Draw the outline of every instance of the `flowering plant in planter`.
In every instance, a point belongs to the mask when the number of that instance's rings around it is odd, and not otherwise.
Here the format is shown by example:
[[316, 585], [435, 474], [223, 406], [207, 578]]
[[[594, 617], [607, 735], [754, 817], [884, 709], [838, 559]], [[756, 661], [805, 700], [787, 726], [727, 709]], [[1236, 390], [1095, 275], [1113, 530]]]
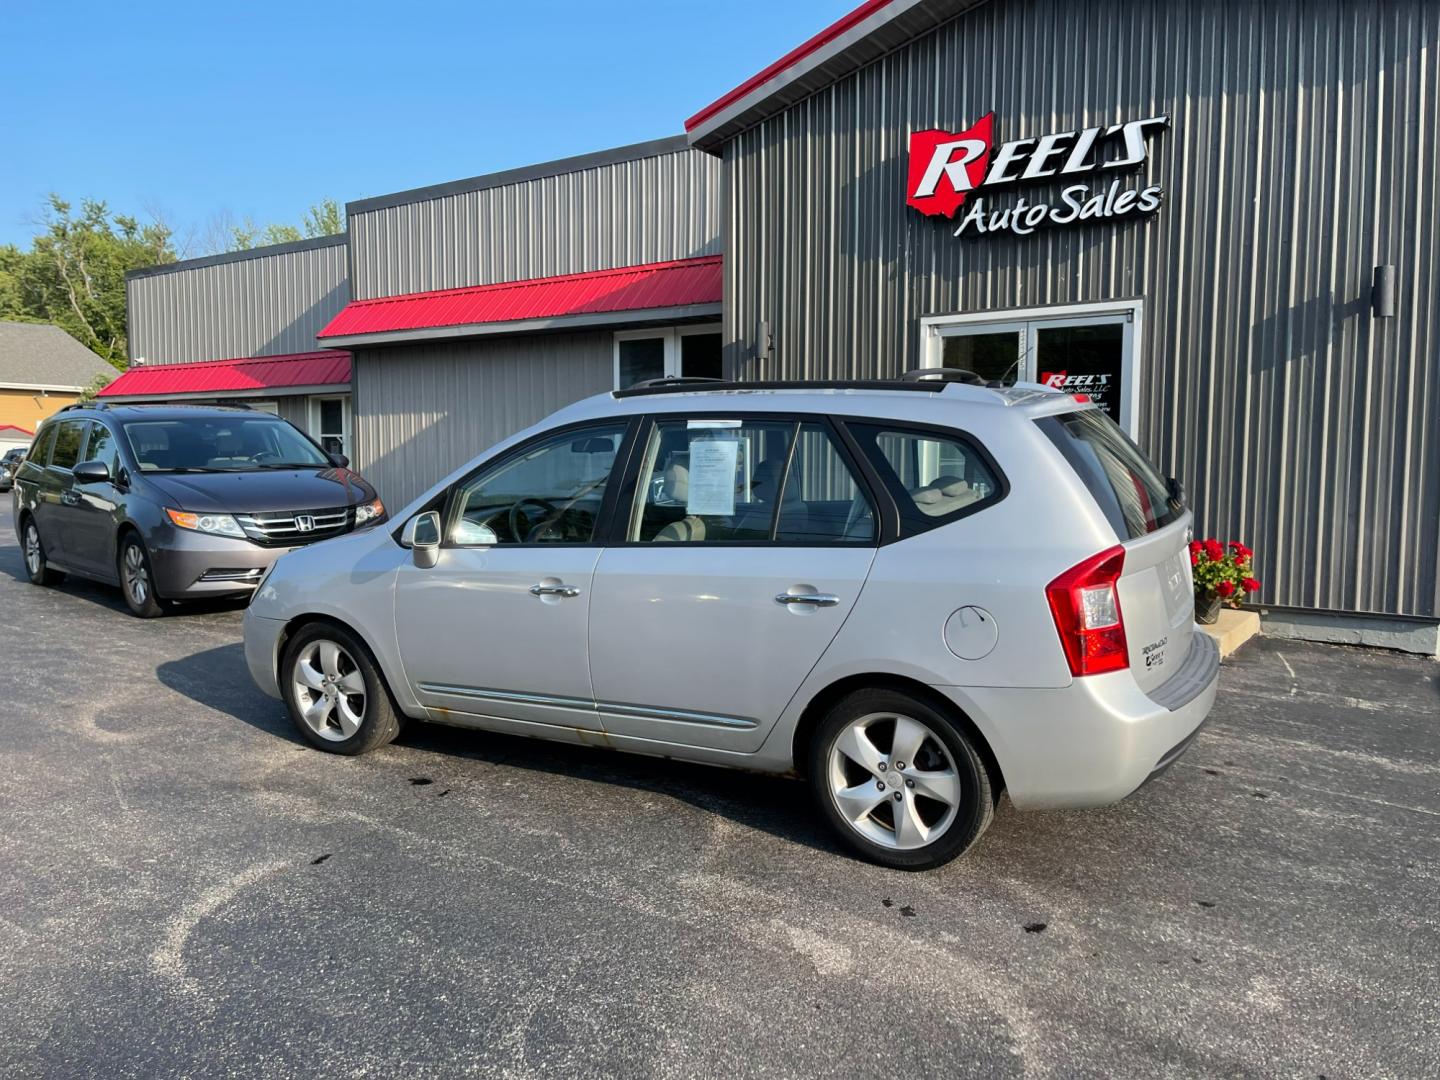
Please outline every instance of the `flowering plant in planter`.
[[1193, 572], [1197, 619], [1202, 623], [1214, 623], [1218, 617], [1221, 604], [1236, 607], [1250, 594], [1259, 590], [1262, 584], [1252, 576], [1253, 551], [1241, 542], [1235, 541], [1224, 544], [1213, 538], [1190, 543], [1190, 553]]

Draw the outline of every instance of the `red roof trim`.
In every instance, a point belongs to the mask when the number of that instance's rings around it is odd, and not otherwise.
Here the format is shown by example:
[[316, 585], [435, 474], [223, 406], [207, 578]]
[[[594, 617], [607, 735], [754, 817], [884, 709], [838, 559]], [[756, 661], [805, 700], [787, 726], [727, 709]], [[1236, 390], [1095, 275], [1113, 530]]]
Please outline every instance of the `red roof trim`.
[[630, 266], [589, 272], [352, 301], [316, 336], [321, 339], [353, 337], [359, 335], [595, 315], [720, 303], [723, 298], [723, 263], [721, 255]]
[[333, 349], [295, 354], [149, 366], [131, 368], [99, 392], [98, 397], [155, 396], [202, 393], [227, 393], [300, 387], [346, 385], [351, 379], [351, 358], [348, 352]]
[[0, 432], [9, 431], [13, 431], [33, 437], [34, 432], [31, 430], [18, 425], [10, 424], [0, 424]]
[[876, 12], [891, 4], [895, 0], [867, 0], [856, 9], [821, 31], [776, 61], [685, 121], [685, 130], [689, 132], [775, 77], [833, 41]]

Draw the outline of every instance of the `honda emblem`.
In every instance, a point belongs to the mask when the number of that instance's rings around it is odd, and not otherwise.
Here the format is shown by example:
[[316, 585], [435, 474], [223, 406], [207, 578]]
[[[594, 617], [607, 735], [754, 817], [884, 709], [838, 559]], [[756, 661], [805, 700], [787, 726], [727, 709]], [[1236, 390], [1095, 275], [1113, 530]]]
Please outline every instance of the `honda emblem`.
[[304, 533], [312, 532], [314, 528], [314, 518], [310, 515], [297, 515], [294, 520], [297, 531]]

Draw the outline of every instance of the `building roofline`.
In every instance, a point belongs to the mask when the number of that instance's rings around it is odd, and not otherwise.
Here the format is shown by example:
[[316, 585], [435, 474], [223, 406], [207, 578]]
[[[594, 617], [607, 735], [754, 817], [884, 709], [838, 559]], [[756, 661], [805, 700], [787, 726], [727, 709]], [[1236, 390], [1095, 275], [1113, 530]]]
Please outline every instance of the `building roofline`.
[[684, 125], [692, 147], [717, 155], [725, 142], [741, 131], [819, 91], [970, 10], [984, 0], [868, 0], [689, 118]]
[[690, 138], [681, 134], [453, 181], [410, 189], [394, 193], [356, 200], [346, 204], [347, 216], [459, 194], [499, 187], [592, 168], [679, 152], [690, 148]]
[[318, 237], [184, 260], [130, 270], [125, 275], [126, 281], [222, 264], [275, 256], [296, 252], [346, 244], [348, 238], [346, 232], [334, 235]]

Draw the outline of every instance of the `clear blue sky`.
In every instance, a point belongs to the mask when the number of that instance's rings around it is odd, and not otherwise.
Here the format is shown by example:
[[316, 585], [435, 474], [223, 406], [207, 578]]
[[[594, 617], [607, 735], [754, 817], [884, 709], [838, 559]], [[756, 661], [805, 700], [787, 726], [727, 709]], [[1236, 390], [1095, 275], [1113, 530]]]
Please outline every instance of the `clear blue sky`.
[[258, 222], [297, 222], [307, 206], [325, 197], [350, 200], [681, 132], [685, 118], [855, 6], [858, 0], [591, 0], [371, 2], [115, 3], [0, 0], [0, 242], [27, 244], [47, 193], [104, 199], [115, 209], [144, 217], [158, 212], [193, 249], [221, 213]]

